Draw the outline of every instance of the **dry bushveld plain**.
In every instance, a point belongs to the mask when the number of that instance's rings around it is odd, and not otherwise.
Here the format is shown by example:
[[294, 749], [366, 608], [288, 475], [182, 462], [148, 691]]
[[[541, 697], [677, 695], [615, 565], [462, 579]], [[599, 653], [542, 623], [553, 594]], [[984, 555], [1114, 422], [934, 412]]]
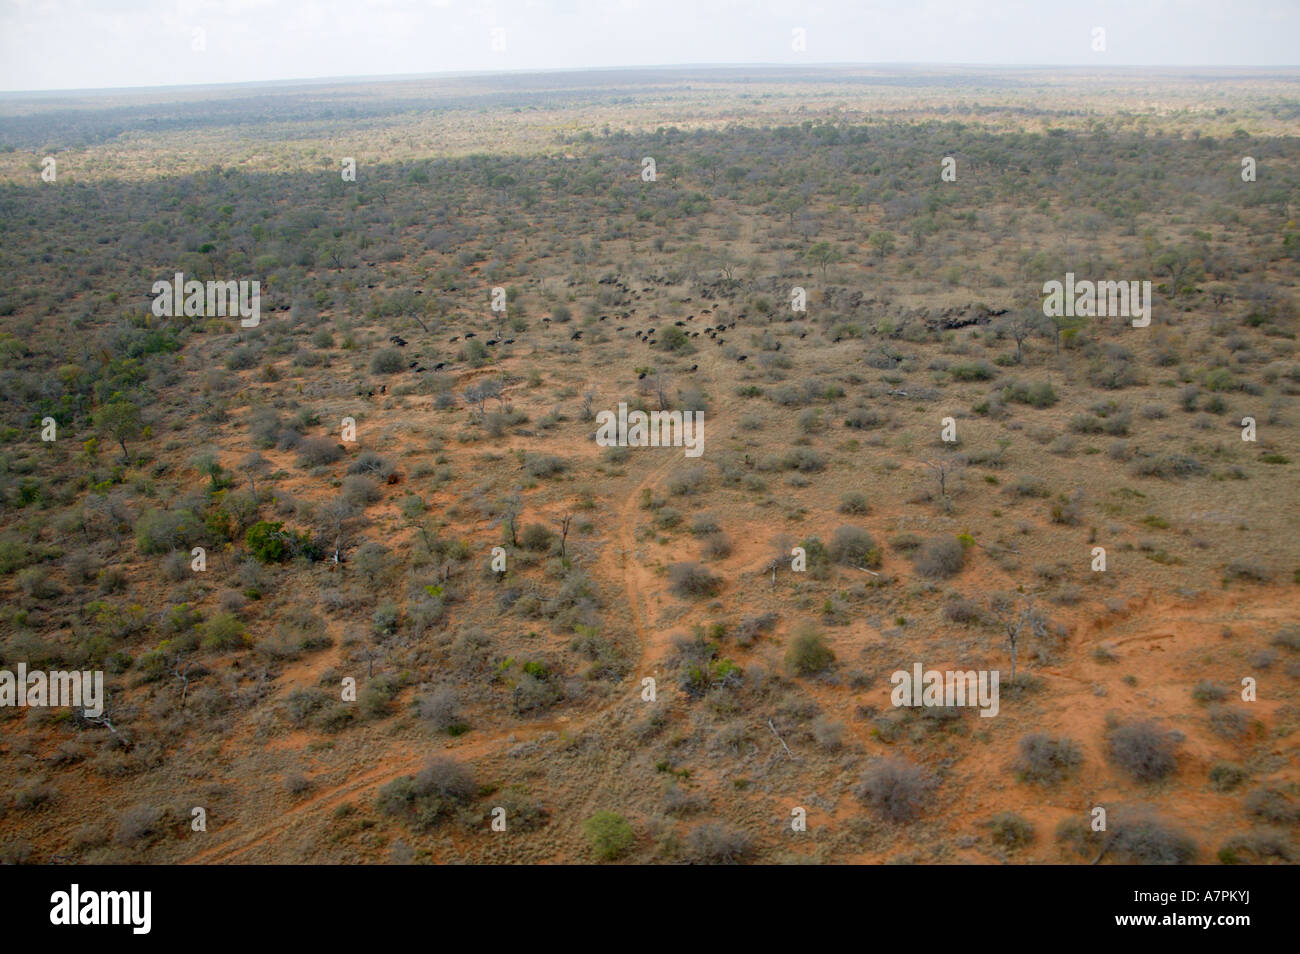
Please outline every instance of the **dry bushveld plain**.
[[[0, 861], [130, 863], [1287, 863], [1297, 858], [1300, 643], [1300, 355], [1297, 351], [1300, 74], [1283, 71], [733, 69], [637, 71], [0, 98], [0, 671], [103, 671], [103, 713], [66, 705], [0, 707]], [[1150, 282], [1149, 318], [1044, 312], [1045, 283]], [[601, 420], [620, 408], [698, 414], [700, 449], [598, 443]], [[894, 672], [997, 674], [997, 705], [896, 705]], [[155, 283], [259, 282], [257, 324], [199, 308], [160, 315]]]

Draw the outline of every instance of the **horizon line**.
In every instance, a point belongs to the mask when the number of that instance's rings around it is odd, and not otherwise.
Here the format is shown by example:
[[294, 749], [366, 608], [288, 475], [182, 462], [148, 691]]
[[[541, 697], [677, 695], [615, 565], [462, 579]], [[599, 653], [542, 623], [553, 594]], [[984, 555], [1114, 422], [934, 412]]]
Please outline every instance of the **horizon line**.
[[146, 86], [77, 87], [34, 89], [0, 89], [0, 97], [7, 97], [191, 91], [238, 88], [336, 84], [373, 84], [442, 79], [538, 76], [577, 73], [690, 70], [762, 70], [870, 69], [884, 72], [929, 69], [964, 71], [1031, 70], [1086, 71], [1098, 74], [1122, 71], [1294, 71], [1300, 80], [1300, 64], [1249, 65], [1245, 64], [1120, 64], [1097, 65], [1086, 63], [1059, 64], [904, 61], [867, 62], [838, 61], [810, 63], [756, 62], [730, 63], [643, 64], [619, 66], [582, 66], [503, 70], [464, 70], [418, 73], [335, 75]]

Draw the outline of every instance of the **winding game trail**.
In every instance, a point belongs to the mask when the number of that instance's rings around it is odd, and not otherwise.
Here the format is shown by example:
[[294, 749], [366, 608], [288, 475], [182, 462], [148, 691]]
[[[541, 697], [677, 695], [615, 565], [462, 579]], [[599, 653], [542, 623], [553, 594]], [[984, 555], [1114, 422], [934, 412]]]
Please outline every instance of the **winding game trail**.
[[[188, 864], [230, 864], [288, 834], [301, 821], [332, 811], [344, 803], [370, 793], [401, 776], [414, 773], [430, 756], [448, 751], [460, 758], [478, 758], [501, 746], [522, 743], [549, 732], [579, 728], [602, 717], [614, 702], [586, 715], [580, 722], [571, 722], [564, 717], [481, 733], [459, 745], [431, 747], [426, 751], [384, 752], [380, 764], [295, 804], [273, 822], [232, 834], [225, 840], [203, 849], [184, 861]], [[636, 558], [636, 526], [639, 503], [643, 490], [655, 488], [684, 458], [679, 450], [665, 450], [666, 459], [658, 463], [629, 493], [617, 510], [615, 536], [620, 546], [623, 582], [640, 653], [631, 675], [635, 685], [645, 668], [650, 644], [658, 650], [666, 646], [667, 635], [659, 633], [649, 634], [645, 593], [654, 586], [654, 573]], [[218, 837], [240, 824], [235, 822], [213, 834]]]

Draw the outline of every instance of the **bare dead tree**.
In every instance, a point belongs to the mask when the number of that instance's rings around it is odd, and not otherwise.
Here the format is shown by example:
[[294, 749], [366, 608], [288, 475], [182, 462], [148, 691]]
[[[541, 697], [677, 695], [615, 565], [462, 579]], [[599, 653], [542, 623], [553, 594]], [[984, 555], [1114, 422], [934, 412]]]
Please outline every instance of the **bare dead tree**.
[[372, 636], [371, 641], [368, 641], [360, 651], [358, 655], [363, 659], [367, 661], [368, 666], [367, 679], [373, 679], [375, 660], [383, 657], [383, 651], [377, 642], [378, 636]]
[[190, 673], [193, 667], [194, 663], [184, 663], [184, 654], [178, 654], [173, 669], [173, 674], [183, 682], [183, 688], [181, 702], [181, 708], [185, 711], [190, 678]]
[[1113, 840], [1113, 836], [1108, 834], [1103, 842], [1102, 846], [1099, 853], [1089, 865], [1098, 865], [1111, 847]]
[[1018, 597], [1000, 594], [988, 599], [990, 610], [1002, 629], [1009, 643], [1011, 660], [1011, 674], [1010, 681], [1014, 684], [1018, 651], [1022, 635], [1031, 634], [1039, 638], [1046, 635], [1046, 621], [1035, 611], [1032, 595], [1024, 593]]
[[343, 561], [343, 555], [348, 547], [361, 515], [360, 509], [353, 503], [340, 496], [322, 506], [317, 512], [317, 519], [324, 535], [331, 540], [332, 560], [336, 564]]
[[937, 479], [941, 496], [947, 498], [946, 487], [946, 481], [950, 473], [950, 463], [942, 461], [927, 461], [926, 466], [931, 469]]
[[567, 512], [560, 518], [561, 538], [561, 560], [563, 561], [566, 557], [566, 548], [567, 538], [573, 517], [572, 513]]
[[250, 487], [254, 500], [258, 499], [255, 483], [255, 475], [265, 473], [269, 466], [269, 461], [258, 452], [253, 452], [244, 458], [240, 463], [239, 468], [246, 475], [250, 482]]
[[771, 540], [775, 552], [770, 560], [765, 566], [765, 572], [771, 573], [771, 585], [775, 586], [777, 579], [777, 573], [781, 566], [791, 559], [790, 555], [795, 542], [793, 538], [786, 534], [778, 534]]
[[122, 745], [124, 749], [130, 749], [132, 744], [130, 740], [120, 733], [116, 727], [112, 724], [108, 707], [105, 705], [100, 716], [95, 718], [85, 717], [87, 722], [107, 728], [118, 740]]
[[785, 750], [787, 755], [792, 761], [796, 760], [788, 746], [776, 730], [772, 719], [770, 717], [767, 722], [768, 726], [776, 737]]
[[1016, 345], [1016, 364], [1021, 364], [1023, 360], [1023, 343], [1029, 338], [1040, 331], [1042, 327], [1041, 313], [1032, 309], [1016, 310], [1016, 311], [1002, 319], [996, 327], [997, 331], [1012, 338]]
[[472, 406], [477, 409], [479, 423], [483, 421], [485, 417], [487, 400], [495, 397], [500, 398], [503, 391], [501, 382], [496, 379], [489, 379], [475, 384], [463, 392], [462, 397]]
[[507, 502], [502, 517], [502, 524], [508, 535], [509, 541], [512, 547], [518, 548], [517, 532], [519, 515], [521, 504], [517, 497], [511, 497]]

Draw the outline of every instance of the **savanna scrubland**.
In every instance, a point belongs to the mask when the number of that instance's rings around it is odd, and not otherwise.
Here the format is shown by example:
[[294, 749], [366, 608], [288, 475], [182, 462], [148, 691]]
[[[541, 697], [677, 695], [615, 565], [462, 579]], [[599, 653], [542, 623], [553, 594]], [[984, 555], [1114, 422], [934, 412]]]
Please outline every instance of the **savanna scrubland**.
[[[1295, 860], [1300, 602], [1297, 298], [1300, 76], [1280, 71], [713, 69], [0, 98], [0, 668], [103, 669], [108, 706], [95, 721], [67, 708], [0, 709], [0, 859], [134, 863], [378, 862], [1275, 863]], [[924, 667], [1000, 671], [1000, 711], [892, 706], [890, 673]], [[1151, 322], [1044, 316], [1042, 286], [1065, 277], [1152, 282]], [[618, 406], [703, 412], [705, 450], [596, 446], [594, 415]], [[261, 320], [153, 315], [151, 286], [173, 276], [261, 282]]]

